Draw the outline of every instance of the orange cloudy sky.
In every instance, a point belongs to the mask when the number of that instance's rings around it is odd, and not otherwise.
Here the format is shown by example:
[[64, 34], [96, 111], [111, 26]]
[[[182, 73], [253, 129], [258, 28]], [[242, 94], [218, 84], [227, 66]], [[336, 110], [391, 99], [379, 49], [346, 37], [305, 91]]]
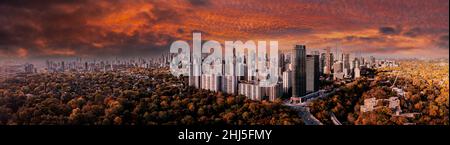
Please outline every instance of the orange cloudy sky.
[[119, 0], [111, 0], [107, 1], [91, 0], [64, 1], [60, 0], [43, 0], [35, 1], [16, 0], [6, 2], [0, 1], [0, 57], [29, 58], [67, 57], [80, 56], [86, 57], [103, 56], [122, 56], [155, 55], [168, 51], [170, 43], [176, 40], [190, 40], [193, 32], [202, 32], [203, 40], [217, 40], [223, 43], [224, 40], [279, 40], [280, 48], [285, 49], [292, 48], [294, 44], [305, 44], [310, 49], [321, 49], [327, 47], [338, 47], [345, 51], [352, 52], [361, 52], [377, 55], [413, 57], [417, 56], [434, 57], [448, 57], [449, 47], [449, 0], [443, 0], [275, 0]]

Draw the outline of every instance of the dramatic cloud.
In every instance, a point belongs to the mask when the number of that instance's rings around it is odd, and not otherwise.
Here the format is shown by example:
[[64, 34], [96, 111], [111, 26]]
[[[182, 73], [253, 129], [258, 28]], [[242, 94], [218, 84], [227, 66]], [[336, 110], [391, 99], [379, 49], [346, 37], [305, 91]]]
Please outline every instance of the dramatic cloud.
[[170, 43], [176, 40], [190, 40], [193, 32], [202, 32], [203, 40], [278, 40], [282, 49], [291, 49], [295, 43], [304, 43], [310, 48], [340, 47], [347, 51], [359, 51], [377, 54], [392, 54], [414, 56], [422, 56], [426, 54], [430, 57], [448, 56], [448, 46], [449, 4], [448, 0], [432, 0], [428, 1], [416, 0], [335, 0], [331, 1], [325, 0], [252, 0], [130, 0], [126, 1], [116, 0], [109, 1], [87, 0], [70, 1], [56, 0], [46, 0], [34, 1], [16, 0], [14, 1], [0, 1], [0, 57], [38, 58], [74, 56], [134, 56], [141, 55], [146, 56], [155, 55], [168, 50]]
[[386, 35], [395, 35], [400, 33], [401, 31], [402, 30], [391, 27], [381, 27], [380, 29], [380, 33]]
[[446, 35], [442, 35], [441, 38], [440, 36], [437, 42], [437, 44], [440, 48], [447, 49], [448, 51], [449, 47], [449, 36], [447, 33]]

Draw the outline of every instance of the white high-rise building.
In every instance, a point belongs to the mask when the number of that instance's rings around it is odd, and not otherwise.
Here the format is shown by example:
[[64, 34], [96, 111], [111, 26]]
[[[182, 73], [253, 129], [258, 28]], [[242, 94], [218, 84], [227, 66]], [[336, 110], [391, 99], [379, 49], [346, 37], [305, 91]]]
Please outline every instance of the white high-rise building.
[[194, 86], [192, 87], [199, 88], [204, 88], [202, 87], [201, 87], [201, 83], [202, 83], [204, 78], [201, 78], [202, 76], [203, 75], [199, 76], [195, 76], [195, 74], [201, 74], [201, 67], [197, 67], [200, 62], [198, 62], [195, 58], [190, 66], [189, 84], [189, 86]]
[[223, 80], [224, 80], [224, 84], [223, 82], [224, 87], [224, 91], [229, 94], [237, 94], [237, 86], [238, 88], [237, 81], [237, 77], [235, 76], [225, 76]]
[[222, 78], [223, 82], [222, 84], [223, 86], [223, 91], [229, 94], [234, 94], [234, 95], [238, 93], [238, 77], [236, 76], [235, 61], [234, 59], [233, 59], [230, 64], [223, 64], [223, 71], [225, 72]]
[[239, 90], [238, 94], [240, 95], [243, 95], [247, 97], [248, 98], [253, 100], [252, 93], [254, 89], [253, 88], [254, 85], [250, 83], [239, 83], [239, 88], [238, 86]]
[[199, 88], [207, 90], [209, 88], [209, 84], [207, 78], [208, 80], [208, 76], [207, 76], [203, 74], [203, 75], [200, 76], [201, 80], [200, 86], [202, 86]]
[[261, 100], [261, 87], [260, 87], [257, 85], [254, 84], [252, 85], [251, 86], [250, 98], [253, 100]]
[[222, 85], [221, 77], [217, 75], [214, 74], [212, 75], [203, 74], [200, 78], [201, 78], [201, 82], [200, 86], [202, 86], [199, 88], [203, 89], [218, 92], [216, 91], [221, 91], [221, 83]]
[[222, 84], [221, 80], [221, 76], [215, 75], [211, 75], [210, 77], [211, 81], [210, 84], [211, 82], [210, 89], [212, 91], [216, 91], [214, 92], [222, 91], [220, 90], [221, 86], [220, 85]]
[[254, 83], [239, 83], [238, 87], [239, 89], [238, 93], [239, 95], [243, 95], [252, 100], [259, 100], [259, 101], [263, 99], [263, 97], [268, 97], [267, 99], [270, 101], [274, 101], [276, 98], [280, 96], [281, 92], [280, 88], [280, 84], [275, 85], [270, 87], [260, 87], [258, 84]]
[[355, 80], [356, 78], [360, 78], [360, 68], [359, 67], [355, 67], [354, 70], [354, 76]]

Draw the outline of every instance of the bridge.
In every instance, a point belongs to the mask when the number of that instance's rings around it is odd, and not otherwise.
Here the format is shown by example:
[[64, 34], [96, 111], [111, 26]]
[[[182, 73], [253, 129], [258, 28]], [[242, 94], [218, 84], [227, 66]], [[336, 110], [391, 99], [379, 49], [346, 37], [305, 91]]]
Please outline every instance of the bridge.
[[298, 113], [298, 114], [303, 120], [306, 125], [323, 125], [323, 123], [321, 122], [311, 114], [310, 109], [308, 105], [310, 102], [318, 98], [323, 98], [327, 97], [336, 92], [339, 91], [339, 88], [338, 88], [328, 92], [327, 92], [324, 90], [320, 90], [301, 97], [296, 98], [292, 98], [284, 103], [283, 105], [290, 107], [299, 112]]

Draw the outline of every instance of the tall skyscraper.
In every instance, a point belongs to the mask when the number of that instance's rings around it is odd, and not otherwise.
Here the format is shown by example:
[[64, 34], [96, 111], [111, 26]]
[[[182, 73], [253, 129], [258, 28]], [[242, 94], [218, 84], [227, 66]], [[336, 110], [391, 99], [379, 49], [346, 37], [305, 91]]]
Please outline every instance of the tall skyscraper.
[[210, 84], [208, 79], [210, 78], [206, 75], [204, 74], [203, 74], [200, 76], [201, 80], [200, 86], [202, 86], [199, 88], [207, 90], [208, 89]]
[[356, 58], [355, 58], [351, 61], [350, 66], [350, 70], [354, 70], [354, 69], [356, 65]]
[[243, 95], [252, 100], [261, 100], [262, 95], [261, 91], [261, 87], [259, 85], [252, 83], [239, 83], [239, 89], [238, 94]]
[[325, 60], [326, 62], [325, 58], [326, 60], [326, 53], [321, 53], [319, 59], [320, 59], [319, 64], [319, 71], [321, 75], [324, 74]]
[[376, 64], [376, 60], [374, 56], [370, 56], [370, 63], [369, 61], [370, 67], [372, 67]]
[[306, 58], [306, 91], [309, 92], [313, 92], [318, 91], [319, 87], [319, 79], [320, 75], [319, 70], [319, 55], [307, 55]]
[[293, 51], [292, 56], [293, 72], [292, 91], [292, 96], [295, 97], [300, 97], [305, 95], [306, 93], [306, 49], [305, 45], [296, 45]]
[[[332, 53], [330, 53], [329, 58], [330, 56], [329, 64], [330, 62], [331, 71], [333, 70], [333, 65], [336, 61], [335, 60], [335, 55]], [[330, 72], [330, 73], [331, 73], [331, 72]]]
[[344, 65], [343, 63], [344, 67], [345, 68], [349, 68], [350, 66], [350, 54], [348, 53], [344, 53], [343, 56], [343, 61]]
[[221, 87], [222, 81], [221, 76], [219, 76], [215, 74], [214, 74], [210, 76], [211, 80], [210, 81], [210, 86], [209, 90], [216, 92], [221, 91]]
[[282, 89], [283, 87], [283, 93], [284, 93], [288, 94], [290, 89], [291, 89], [292, 85], [292, 72], [290, 71], [284, 71], [282, 77], [283, 85]]
[[332, 66], [334, 59], [333, 61], [332, 55], [330, 51], [331, 51], [331, 48], [327, 47], [329, 48], [326, 48], [326, 53], [324, 59], [325, 59], [324, 64], [324, 74], [331, 74], [331, 70]]
[[344, 53], [343, 56], [343, 70], [344, 76], [348, 77], [350, 73], [350, 56], [349, 58], [350, 54], [348, 53]]
[[237, 77], [233, 76], [224, 76], [224, 80], [223, 83], [224, 87], [224, 91], [229, 94], [237, 94], [237, 88], [238, 84], [237, 81]]
[[66, 71], [64, 70], [66, 70], [64, 61], [62, 61], [61, 64], [61, 71], [64, 72]]
[[354, 79], [359, 78], [360, 78], [360, 65], [359, 60], [355, 59], [355, 63], [354, 74]]
[[285, 63], [285, 55], [282, 53], [280, 53], [279, 56], [278, 60], [279, 58], [279, 66], [281, 69], [281, 71], [279, 71], [280, 73], [285, 71], [286, 70]]
[[359, 66], [365, 66], [366, 62], [365, 58], [363, 57], [361, 57], [359, 62]]
[[222, 65], [223, 69], [224, 73], [225, 72], [223, 76], [222, 75], [223, 81], [223, 85], [222, 83], [223, 88], [222, 90], [229, 94], [237, 94], [238, 84], [238, 79], [236, 75], [235, 68], [235, 60], [233, 60], [230, 65], [226, 65], [225, 63]]
[[[201, 83], [202, 79], [201, 76], [195, 76], [195, 74], [201, 74], [201, 67], [195, 67], [197, 66], [201, 66], [200, 64], [201, 62], [197, 59], [193, 59], [190, 66], [189, 84], [189, 85], [194, 87], [197, 88], [201, 88]], [[206, 79], [205, 77], [204, 79]]]
[[333, 79], [335, 80], [339, 79], [343, 79], [344, 78], [343, 65], [342, 61], [336, 61], [338, 62], [334, 63], [333, 68], [334, 70], [333, 75]]
[[262, 95], [269, 97], [267, 99], [270, 101], [274, 101], [275, 99], [281, 95], [280, 84], [276, 84], [276, 85], [270, 87], [266, 87], [265, 90], [266, 90], [265, 94]]
[[336, 61], [338, 62], [334, 63], [333, 67], [334, 73], [342, 73], [343, 71], [343, 65], [342, 61]]

